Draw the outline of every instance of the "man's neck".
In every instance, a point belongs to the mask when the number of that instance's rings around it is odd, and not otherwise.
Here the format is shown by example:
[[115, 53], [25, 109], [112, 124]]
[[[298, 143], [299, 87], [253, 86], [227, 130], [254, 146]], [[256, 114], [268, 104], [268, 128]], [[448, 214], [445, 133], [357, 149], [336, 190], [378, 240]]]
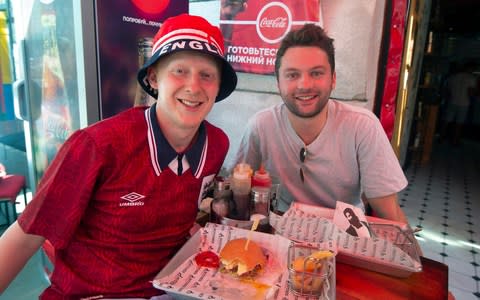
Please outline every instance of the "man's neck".
[[157, 118], [161, 131], [165, 138], [174, 150], [178, 153], [183, 153], [194, 141], [198, 132], [199, 127], [193, 128], [180, 128], [165, 122], [166, 118], [160, 118], [157, 114]]
[[317, 115], [311, 118], [305, 118], [297, 116], [293, 114], [288, 110], [287, 111], [288, 118], [293, 129], [303, 142], [307, 146], [313, 142], [319, 135], [323, 129], [326, 123], [328, 115], [328, 103], [321, 112]]
[[195, 130], [186, 130], [175, 128], [169, 128], [165, 131], [162, 127], [162, 131], [165, 137], [174, 150], [178, 153], [182, 153], [186, 151], [194, 142], [198, 132], [198, 128]]

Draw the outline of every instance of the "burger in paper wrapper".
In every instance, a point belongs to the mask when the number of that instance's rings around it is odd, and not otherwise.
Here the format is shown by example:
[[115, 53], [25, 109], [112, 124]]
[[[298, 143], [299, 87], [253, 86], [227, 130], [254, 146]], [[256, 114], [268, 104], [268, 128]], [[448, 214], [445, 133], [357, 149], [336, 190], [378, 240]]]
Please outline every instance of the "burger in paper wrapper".
[[225, 244], [219, 255], [222, 268], [225, 272], [241, 277], [255, 277], [260, 271], [264, 270], [267, 260], [267, 259], [261, 248], [252, 240], [248, 243], [248, 247], [245, 251], [245, 246], [248, 239], [242, 238], [231, 240]]

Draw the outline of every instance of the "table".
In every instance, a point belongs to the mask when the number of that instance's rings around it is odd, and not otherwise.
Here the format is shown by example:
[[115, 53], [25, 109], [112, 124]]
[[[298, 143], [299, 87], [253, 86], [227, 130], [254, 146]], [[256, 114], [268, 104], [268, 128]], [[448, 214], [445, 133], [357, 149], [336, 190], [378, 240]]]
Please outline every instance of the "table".
[[[404, 278], [395, 277], [361, 268], [340, 262], [337, 259], [336, 266], [336, 300], [343, 300], [367, 299], [396, 300], [404, 299], [433, 300], [448, 299], [448, 266], [442, 263], [424, 257], [420, 257], [422, 265], [422, 271], [414, 273], [408, 277]], [[204, 226], [208, 219], [208, 214], [199, 214], [197, 220]]]
[[[395, 277], [361, 268], [340, 262], [337, 259], [336, 266], [336, 300], [361, 300], [365, 299], [372, 300], [378, 299], [385, 300], [415, 299], [416, 300], [435, 300], [448, 299], [448, 266], [442, 263], [423, 257], [421, 257], [422, 267], [422, 271], [414, 273], [405, 278]], [[162, 277], [173, 272], [179, 264], [188, 259], [192, 254], [188, 251], [180, 251], [170, 262], [156, 277]], [[192, 249], [200, 242], [200, 235], [195, 235], [185, 245], [187, 249]]]
[[360, 268], [342, 263], [337, 261], [336, 268], [336, 300], [365, 299], [380, 299], [384, 300], [407, 299], [430, 299], [435, 300], [448, 298], [448, 266], [442, 263], [423, 257], [421, 257], [422, 267], [422, 271], [411, 275], [406, 278], [398, 278]]

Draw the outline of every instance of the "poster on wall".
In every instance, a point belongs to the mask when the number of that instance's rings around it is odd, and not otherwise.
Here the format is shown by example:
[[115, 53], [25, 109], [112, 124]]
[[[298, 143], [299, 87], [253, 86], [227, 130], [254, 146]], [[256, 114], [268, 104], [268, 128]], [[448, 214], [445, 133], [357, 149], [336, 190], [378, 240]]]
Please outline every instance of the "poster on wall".
[[[332, 93], [332, 98], [344, 101], [354, 101], [372, 110], [375, 94], [380, 53], [384, 33], [384, 20], [387, 2], [383, 0], [365, 0], [359, 1], [341, 0], [220, 0], [219, 15], [219, 24], [225, 37], [227, 44], [225, 57], [231, 62], [237, 71], [241, 72], [272, 76], [274, 69], [274, 61], [279, 42], [290, 30], [301, 27], [304, 23], [315, 23], [321, 26], [334, 41], [335, 55], [336, 88]], [[400, 18], [405, 16], [401, 13]]]
[[136, 75], [139, 68], [150, 55], [151, 49], [151, 41], [164, 20], [171, 16], [188, 12], [188, 0], [164, 0], [160, 1], [142, 0], [104, 0], [96, 1], [97, 35], [99, 55], [101, 118], [107, 118], [136, 105], [148, 105], [154, 100], [142, 91], [137, 82]]
[[282, 38], [291, 30], [306, 23], [315, 23], [322, 26], [322, 19], [319, 0], [285, 0], [281, 1], [263, 0], [254, 1], [242, 0], [221, 0], [220, 17], [219, 24], [225, 39], [225, 55], [228, 61], [232, 64], [236, 71], [249, 73], [264, 74], [273, 74], [276, 51]]

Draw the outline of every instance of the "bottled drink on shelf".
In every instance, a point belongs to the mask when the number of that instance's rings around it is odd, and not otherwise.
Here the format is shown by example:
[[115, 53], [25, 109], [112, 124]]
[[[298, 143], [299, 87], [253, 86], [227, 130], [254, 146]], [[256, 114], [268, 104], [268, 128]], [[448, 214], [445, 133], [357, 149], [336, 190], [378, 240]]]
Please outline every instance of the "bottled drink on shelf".
[[[153, 39], [149, 37], [143, 37], [138, 40], [137, 44], [138, 54], [138, 66], [141, 68], [150, 57], [151, 55], [153, 43]], [[134, 101], [134, 106], [149, 106], [156, 101], [153, 97], [146, 93], [141, 86], [137, 82], [135, 98]]]

